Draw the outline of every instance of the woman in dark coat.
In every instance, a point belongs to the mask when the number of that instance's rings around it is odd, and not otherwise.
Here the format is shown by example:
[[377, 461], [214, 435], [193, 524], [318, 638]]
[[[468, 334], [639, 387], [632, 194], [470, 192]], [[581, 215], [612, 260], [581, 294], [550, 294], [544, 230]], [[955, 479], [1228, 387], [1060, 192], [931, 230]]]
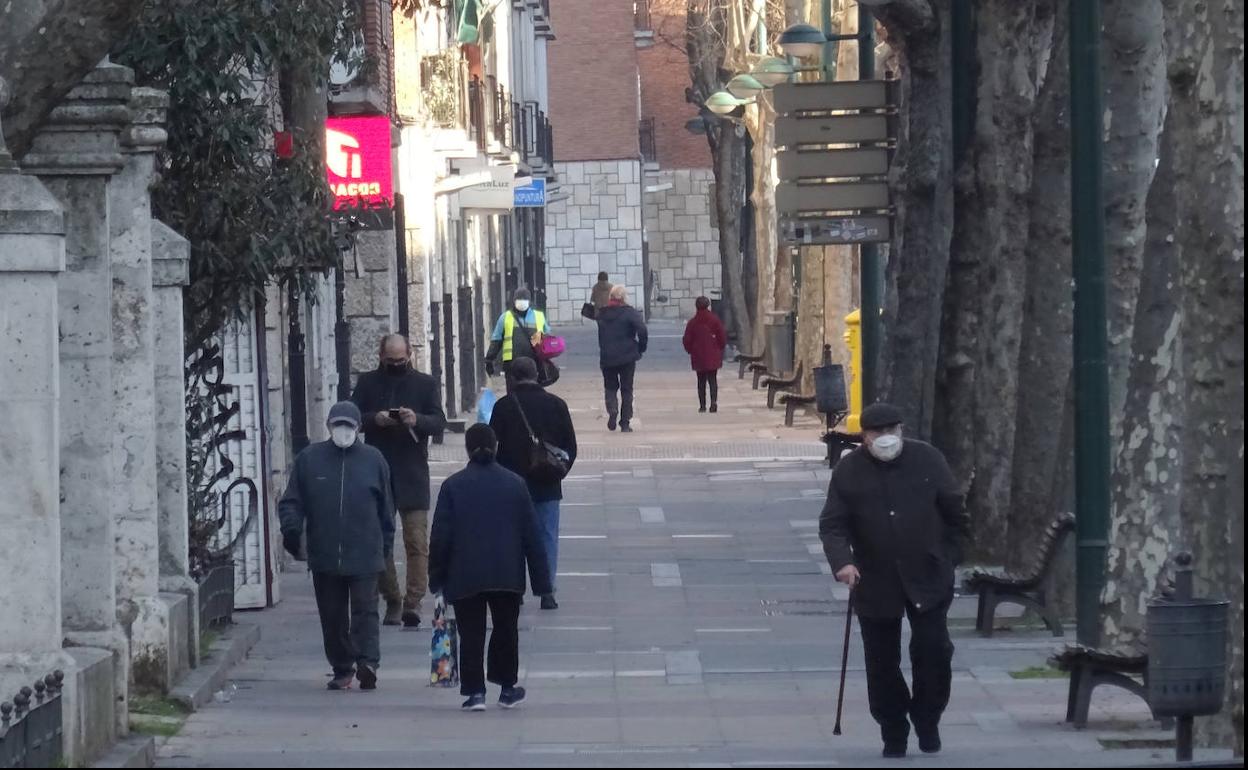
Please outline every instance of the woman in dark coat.
[[534, 595], [543, 596], [552, 593], [551, 579], [536, 513], [525, 481], [496, 462], [497, 438], [488, 425], [478, 424], [467, 430], [465, 441], [470, 460], [468, 467], [446, 479], [441, 488], [435, 511], [430, 546], [429, 582], [432, 590], [454, 606], [460, 637], [461, 694], [467, 697], [463, 709], [478, 712], [486, 708], [486, 615], [491, 615], [493, 629], [488, 652], [488, 680], [501, 687], [499, 706], [511, 709], [525, 699], [525, 688], [517, 687], [519, 663], [518, 640], [518, 619], [526, 582], [526, 568]]
[[718, 370], [722, 367], [723, 353], [727, 343], [726, 329], [720, 320], [710, 309], [710, 300], [703, 295], [695, 300], [696, 312], [687, 324], [683, 339], [684, 348], [690, 354], [692, 368], [697, 374], [700, 413], [707, 412], [707, 390], [709, 385], [711, 403], [710, 412], [718, 412]]

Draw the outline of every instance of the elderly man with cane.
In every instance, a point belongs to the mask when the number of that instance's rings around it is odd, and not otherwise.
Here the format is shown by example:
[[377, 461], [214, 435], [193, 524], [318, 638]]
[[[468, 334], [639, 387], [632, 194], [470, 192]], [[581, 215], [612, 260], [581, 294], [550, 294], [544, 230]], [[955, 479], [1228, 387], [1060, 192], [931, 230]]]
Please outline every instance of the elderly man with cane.
[[[826, 555], [837, 580], [851, 586], [851, 612], [858, 612], [865, 655], [870, 712], [881, 728], [885, 758], [905, 757], [912, 723], [924, 753], [937, 753], [941, 747], [939, 723], [950, 697], [953, 648], [947, 625], [947, 613], [953, 598], [954, 568], [962, 558], [962, 542], [970, 530], [959, 488], [941, 452], [927, 443], [902, 437], [902, 414], [894, 405], [878, 403], [864, 409], [861, 418], [864, 443], [837, 463], [820, 520], [820, 535]], [[900, 668], [901, 618], [908, 618], [911, 630], [910, 653], [913, 671], [913, 691], [909, 690]]]

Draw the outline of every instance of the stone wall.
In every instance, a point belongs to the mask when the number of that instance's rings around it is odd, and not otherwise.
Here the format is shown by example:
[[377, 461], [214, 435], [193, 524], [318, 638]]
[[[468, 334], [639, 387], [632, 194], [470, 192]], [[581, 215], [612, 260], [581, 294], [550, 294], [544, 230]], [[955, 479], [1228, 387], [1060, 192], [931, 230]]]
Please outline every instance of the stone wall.
[[714, 174], [708, 169], [675, 169], [646, 174], [646, 188], [656, 190], [644, 193], [645, 224], [649, 250], [649, 266], [657, 281], [651, 288], [650, 316], [657, 318], [687, 318], [693, 314], [697, 296], [711, 296], [712, 290], [721, 288], [721, 272], [717, 230], [712, 225], [710, 192]]
[[361, 373], [375, 369], [377, 365], [377, 346], [382, 335], [397, 332], [396, 242], [393, 230], [361, 231], [357, 236], [356, 258], [359, 268], [357, 273], [350, 253], [346, 262], [345, 312], [350, 328], [352, 385]]
[[643, 225], [641, 164], [635, 160], [573, 162], [555, 164], [561, 180], [561, 193], [567, 197], [548, 205], [546, 222], [547, 312], [552, 323], [578, 322], [580, 307], [587, 301], [599, 270], [607, 272], [612, 283], [622, 283], [629, 289], [631, 303], [641, 307], [644, 276], [642, 257]]

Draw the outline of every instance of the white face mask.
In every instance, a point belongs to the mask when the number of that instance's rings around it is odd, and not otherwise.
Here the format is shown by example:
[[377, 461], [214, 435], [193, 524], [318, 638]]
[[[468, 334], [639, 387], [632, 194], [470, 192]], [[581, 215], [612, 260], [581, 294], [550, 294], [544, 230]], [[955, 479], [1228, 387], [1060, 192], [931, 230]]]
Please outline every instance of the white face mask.
[[530, 306], [530, 300], [515, 300], [515, 309], [522, 313], [527, 312]]
[[357, 437], [357, 430], [347, 425], [336, 425], [331, 427], [331, 438], [334, 444], [340, 448], [346, 449], [356, 443]]
[[897, 458], [901, 452], [903, 447], [903, 440], [900, 435], [891, 433], [880, 436], [869, 444], [868, 449], [874, 457], [885, 462], [889, 462]]

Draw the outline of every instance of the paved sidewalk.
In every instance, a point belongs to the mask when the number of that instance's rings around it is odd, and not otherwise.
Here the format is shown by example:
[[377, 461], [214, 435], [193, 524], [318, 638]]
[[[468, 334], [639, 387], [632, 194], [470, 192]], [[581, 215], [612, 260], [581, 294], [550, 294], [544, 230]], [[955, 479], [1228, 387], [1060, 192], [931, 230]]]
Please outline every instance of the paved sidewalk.
[[[263, 627], [262, 642], [234, 674], [237, 695], [191, 716], [182, 732], [159, 750], [162, 766], [560, 766], [877, 766], [881, 761], [878, 731], [868, 714], [861, 651], [856, 632], [851, 647], [843, 736], [833, 736], [846, 595], [827, 573], [815, 527], [829, 473], [817, 459], [770, 458], [767, 448], [809, 445], [818, 429], [784, 430], [747, 385], [725, 387], [720, 415], [697, 415], [691, 374], [680, 367], [679, 340], [659, 335], [640, 378], [638, 432], [628, 437], [605, 432], [590, 358], [571, 354], [558, 390], [570, 398], [583, 445], [607, 459], [579, 462], [566, 486], [558, 583], [561, 610], [544, 613], [529, 599], [521, 617], [522, 680], [531, 697], [517, 712], [459, 713], [459, 692], [428, 688], [430, 632], [385, 628], [379, 691], [334, 693], [324, 690], [327, 673], [307, 574], [284, 574], [281, 606], [249, 616]], [[1166, 750], [1106, 751], [1100, 737], [1154, 736], [1143, 704], [1116, 690], [1098, 691], [1088, 731], [1063, 726], [1065, 680], [1013, 678], [1009, 673], [1040, 666], [1059, 642], [1041, 631], [1008, 631], [989, 641], [972, 636], [967, 620], [958, 621], [953, 699], [944, 723], [945, 753], [906, 761], [934, 767], [1070, 767], [1124, 765], [1167, 756]], [[462, 464], [457, 460], [434, 464], [435, 483]], [[756, 459], [730, 459], [733, 445], [760, 454]]]

